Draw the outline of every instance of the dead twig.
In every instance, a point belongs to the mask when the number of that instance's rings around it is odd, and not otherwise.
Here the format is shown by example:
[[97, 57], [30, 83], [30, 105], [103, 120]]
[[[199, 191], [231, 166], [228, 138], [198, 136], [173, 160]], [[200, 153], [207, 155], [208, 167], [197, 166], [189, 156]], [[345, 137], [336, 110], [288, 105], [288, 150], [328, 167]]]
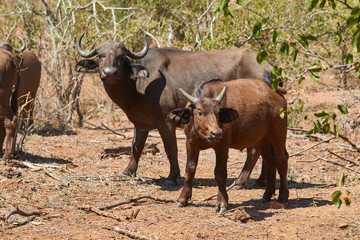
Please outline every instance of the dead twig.
[[112, 129], [108, 127], [102, 123], [101, 124], [105, 129], [110, 131], [111, 132], [124, 138], [125, 140], [127, 138], [126, 135], [119, 133]]
[[341, 156], [336, 153], [335, 153], [330, 150], [328, 150], [329, 153], [335, 156], [344, 161], [346, 161], [356, 166], [359, 166], [359, 164], [354, 162], [354, 161], [348, 159]]
[[[208, 201], [217, 196], [217, 194], [214, 194], [202, 200], [203, 201]], [[235, 181], [225, 190], [228, 191], [234, 188], [236, 185]]]
[[122, 229], [120, 229], [120, 228], [116, 226], [112, 228], [106, 227], [105, 228], [105, 229], [116, 232], [120, 234], [124, 235], [133, 239], [142, 240], [148, 240], [152, 239], [142, 235], [140, 235], [134, 232], [128, 230]]
[[111, 218], [118, 221], [125, 221], [126, 219], [126, 217], [122, 216], [117, 216], [111, 213], [103, 211], [98, 208], [86, 205], [85, 206], [79, 207], [79, 209], [87, 211], [90, 211], [95, 213], [100, 216]]
[[333, 136], [335, 137], [332, 137], [326, 140], [324, 140], [316, 144], [312, 145], [312, 146], [298, 152], [291, 154], [289, 157], [295, 156], [300, 154], [313, 148], [323, 143], [328, 142], [331, 140], [335, 139], [337, 137]]
[[350, 171], [356, 172], [358, 170], [353, 170], [353, 169], [341, 164], [337, 163], [321, 157], [319, 157], [313, 160], [298, 160], [295, 162], [315, 162], [320, 160], [324, 161], [328, 163], [330, 163], [337, 166], [340, 166]]
[[117, 203], [106, 206], [99, 208], [101, 210], [106, 210], [117, 207], [118, 206], [130, 203], [133, 203], [138, 201], [142, 199], [149, 199], [160, 202], [170, 203], [174, 203], [176, 201], [172, 200], [165, 199], [154, 197], [149, 195], [145, 195], [143, 196], [142, 196], [125, 200]]
[[20, 214], [19, 215], [27, 217], [32, 216], [40, 216], [41, 214], [40, 212], [36, 211], [37, 212], [32, 212], [28, 213], [19, 209], [20, 208], [16, 207], [15, 208], [11, 210], [3, 216], [1, 217], [0, 218], [2, 221], [7, 222], [10, 217], [11, 216], [16, 214]]

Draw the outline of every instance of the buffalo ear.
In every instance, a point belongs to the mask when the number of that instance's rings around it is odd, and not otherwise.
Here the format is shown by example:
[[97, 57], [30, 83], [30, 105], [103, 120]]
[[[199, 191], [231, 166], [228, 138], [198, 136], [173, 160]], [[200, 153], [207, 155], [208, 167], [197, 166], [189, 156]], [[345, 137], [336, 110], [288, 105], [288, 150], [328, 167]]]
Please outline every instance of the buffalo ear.
[[238, 116], [239, 116], [237, 111], [231, 108], [220, 108], [219, 115], [219, 121], [222, 123], [228, 123], [238, 118]]
[[76, 72], [91, 73], [97, 73], [99, 71], [99, 67], [98, 62], [90, 59], [83, 59], [85, 60], [80, 60], [75, 66], [75, 70]]
[[179, 124], [187, 124], [190, 120], [190, 119], [192, 112], [189, 108], [179, 108], [181, 109], [176, 109], [171, 111], [168, 115], [167, 117], [168, 121], [172, 121]]
[[149, 75], [149, 71], [144, 65], [140, 64], [132, 63], [131, 66], [133, 73], [132, 77], [130, 77], [134, 79], [143, 78], [148, 78], [150, 74]]

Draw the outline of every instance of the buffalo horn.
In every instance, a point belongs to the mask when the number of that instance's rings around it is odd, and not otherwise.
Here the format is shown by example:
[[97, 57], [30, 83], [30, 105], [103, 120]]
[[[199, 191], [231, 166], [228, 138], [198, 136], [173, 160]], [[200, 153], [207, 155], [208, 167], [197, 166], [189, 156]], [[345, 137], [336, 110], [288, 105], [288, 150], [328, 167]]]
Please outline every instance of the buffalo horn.
[[143, 58], [147, 53], [149, 49], [149, 45], [145, 37], [141, 35], [141, 37], [142, 37], [144, 41], [144, 45], [143, 49], [138, 52], [134, 52], [128, 49], [127, 48], [127, 52], [126, 55], [130, 57], [130, 58], [137, 59]]
[[22, 45], [20, 49], [14, 48], [15, 51], [19, 51], [20, 52], [24, 51], [27, 47], [27, 45], [23, 38], [19, 37], [16, 37], [21, 40], [22, 44]]
[[180, 91], [184, 96], [191, 104], [195, 104], [198, 100], [197, 98], [192, 96], [186, 92], [181, 88], [179, 88]]
[[225, 85], [221, 92], [215, 99], [216, 100], [217, 100], [220, 104], [223, 99], [225, 94], [226, 88], [226, 87]]
[[97, 52], [96, 48], [92, 49], [88, 51], [83, 50], [82, 45], [81, 47], [81, 42], [83, 37], [85, 33], [82, 33], [82, 34], [79, 38], [77, 42], [77, 49], [79, 53], [82, 57], [89, 58], [94, 56], [98, 53]]

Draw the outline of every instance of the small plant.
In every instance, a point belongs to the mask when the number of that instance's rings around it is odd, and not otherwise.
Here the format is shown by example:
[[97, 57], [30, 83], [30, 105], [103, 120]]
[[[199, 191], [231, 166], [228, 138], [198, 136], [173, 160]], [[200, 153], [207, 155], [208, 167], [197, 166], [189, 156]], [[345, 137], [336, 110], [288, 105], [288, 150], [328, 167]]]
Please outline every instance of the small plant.
[[[351, 204], [351, 200], [349, 197], [351, 193], [352, 192], [348, 189], [345, 189], [344, 193], [345, 191], [346, 196], [341, 198], [342, 194], [343, 196], [343, 191], [339, 190], [335, 191], [332, 195], [332, 203], [334, 204], [335, 208], [339, 209], [341, 206], [343, 201], [344, 201], [346, 206], [350, 206]], [[340, 178], [339, 185], [342, 189], [344, 186], [347, 187], [356, 179], [353, 178], [346, 181], [347, 176], [342, 172], [341, 171], [341, 176]]]

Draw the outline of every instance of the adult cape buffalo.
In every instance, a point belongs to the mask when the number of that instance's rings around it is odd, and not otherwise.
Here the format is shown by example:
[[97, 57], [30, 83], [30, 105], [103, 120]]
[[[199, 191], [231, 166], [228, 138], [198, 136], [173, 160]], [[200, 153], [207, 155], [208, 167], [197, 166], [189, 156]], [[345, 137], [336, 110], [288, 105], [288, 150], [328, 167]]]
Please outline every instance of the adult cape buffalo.
[[[20, 76], [17, 92], [18, 100], [18, 105], [22, 111], [20, 113], [20, 119], [23, 119], [22, 123], [28, 123], [25, 125], [31, 125], [33, 121], [33, 113], [34, 103], [41, 76], [41, 64], [35, 54], [30, 50], [26, 49], [26, 43], [20, 38], [23, 42], [21, 49], [17, 49], [13, 48], [13, 46], [6, 42], [0, 43], [0, 49], [3, 49], [13, 53], [16, 58], [19, 65], [18, 68], [19, 68]], [[18, 54], [19, 51], [22, 54]]]
[[[20, 78], [19, 63], [19, 59], [15, 56], [13, 52], [19, 52], [23, 51], [26, 47], [24, 40], [22, 49], [15, 49], [9, 44], [5, 42], [0, 42], [0, 147], [2, 148], [5, 138], [6, 140], [5, 147], [5, 151], [2, 157], [6, 164], [10, 158], [10, 157], [14, 155], [15, 145], [15, 136], [17, 125], [17, 118], [16, 114], [18, 105], [17, 100], [18, 100], [17, 95]], [[13, 88], [15, 89], [13, 92]]]
[[245, 48], [230, 50], [216, 50], [196, 52], [188, 52], [170, 48], [157, 48], [149, 49], [148, 43], [143, 36], [144, 46], [138, 53], [129, 49], [121, 42], [108, 40], [101, 43], [97, 47], [87, 51], [82, 48], [81, 43], [84, 33], [78, 38], [77, 49], [80, 55], [85, 58], [96, 57], [92, 59], [79, 60], [74, 69], [79, 72], [98, 73], [110, 98], [125, 112], [129, 120], [134, 124], [135, 130], [130, 161], [123, 173], [129, 175], [136, 173], [139, 159], [149, 132], [153, 129], [158, 129], [164, 144], [164, 147], [170, 163], [170, 172], [165, 185], [176, 184], [176, 179], [180, 176], [180, 172], [177, 157], [177, 149], [175, 129], [177, 125], [173, 122], [167, 121], [166, 117], [173, 109], [185, 107], [187, 100], [177, 90], [181, 88], [188, 92], [192, 92], [195, 86], [202, 82], [215, 78], [224, 81], [241, 78], [262, 79], [266, 71], [270, 71], [271, 67], [266, 61], [260, 66], [256, 60], [257, 53], [251, 49]]

